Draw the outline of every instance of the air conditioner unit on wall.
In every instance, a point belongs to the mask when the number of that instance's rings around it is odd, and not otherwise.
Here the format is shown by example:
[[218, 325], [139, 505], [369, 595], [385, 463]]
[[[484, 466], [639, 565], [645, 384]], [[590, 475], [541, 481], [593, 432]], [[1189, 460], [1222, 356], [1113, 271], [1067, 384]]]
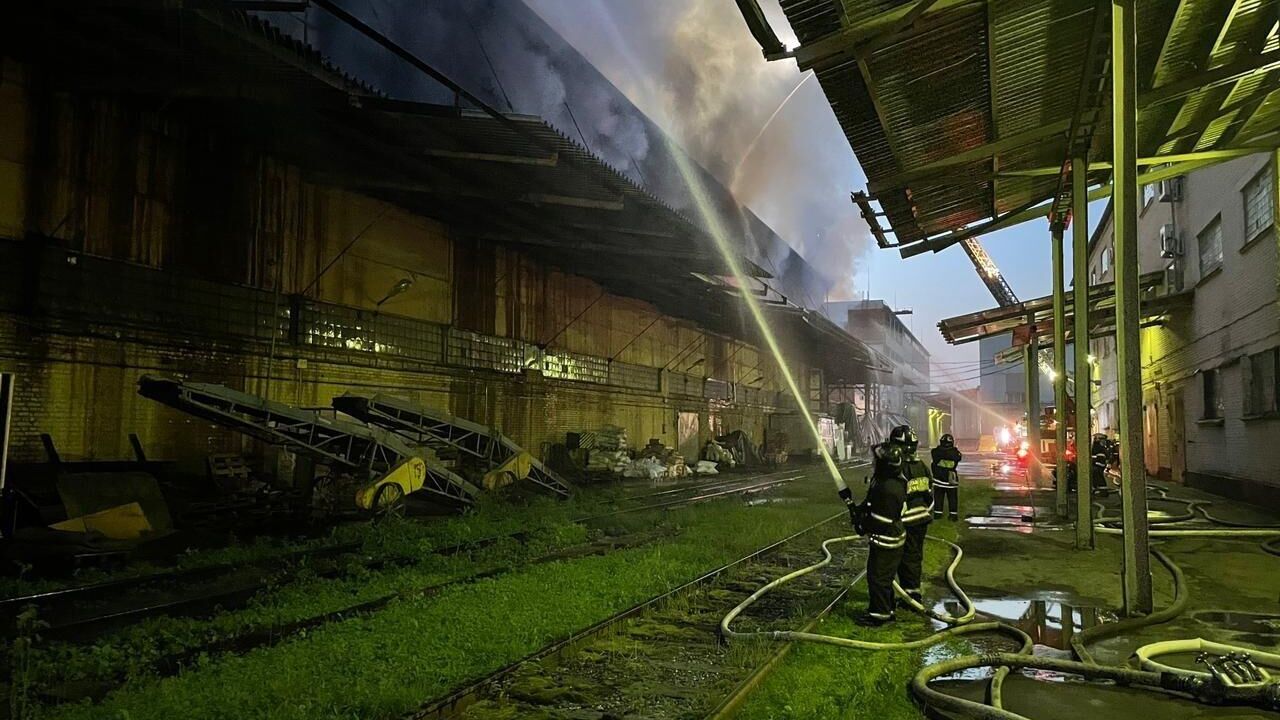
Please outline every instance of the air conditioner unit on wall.
[[1159, 181], [1157, 189], [1157, 197], [1160, 202], [1176, 202], [1182, 199], [1182, 177], [1175, 177]]
[[1174, 258], [1182, 255], [1182, 249], [1180, 241], [1173, 224], [1163, 224], [1160, 230], [1160, 239], [1161, 257], [1166, 258]]

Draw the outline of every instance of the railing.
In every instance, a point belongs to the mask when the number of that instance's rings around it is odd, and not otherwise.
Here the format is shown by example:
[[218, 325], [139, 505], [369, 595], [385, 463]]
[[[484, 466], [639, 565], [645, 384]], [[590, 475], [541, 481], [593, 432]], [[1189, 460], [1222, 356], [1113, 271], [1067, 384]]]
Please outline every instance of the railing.
[[[119, 339], [149, 342], [162, 338], [189, 342], [214, 340], [236, 345], [312, 348], [359, 357], [513, 374], [534, 370], [551, 379], [612, 386], [653, 393], [662, 391], [662, 371], [658, 368], [611, 361], [602, 357], [541, 348], [532, 343], [463, 330], [429, 321], [293, 296], [245, 286], [201, 280], [115, 260], [81, 254], [53, 247], [37, 248], [38, 270], [35, 278], [24, 278], [26, 253], [19, 243], [0, 240], [0, 311], [25, 312], [29, 307], [49, 321], [44, 326], [53, 331], [90, 335], [98, 328]], [[785, 402], [779, 393], [686, 373], [668, 372], [667, 391], [675, 396], [780, 407]], [[19, 294], [27, 287], [35, 287], [35, 305]]]

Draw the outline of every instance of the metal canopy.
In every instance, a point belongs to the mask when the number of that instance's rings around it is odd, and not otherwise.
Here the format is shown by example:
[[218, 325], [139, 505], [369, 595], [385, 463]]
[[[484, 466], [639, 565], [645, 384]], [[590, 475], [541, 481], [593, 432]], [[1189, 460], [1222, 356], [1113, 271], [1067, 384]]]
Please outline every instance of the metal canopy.
[[[1015, 329], [1034, 324], [1037, 338], [1053, 338], [1053, 296], [1044, 296], [1006, 307], [999, 307], [944, 319], [937, 324], [944, 340], [953, 345], [969, 343], [987, 337], [1007, 334]], [[1158, 324], [1162, 318], [1175, 310], [1189, 306], [1195, 290], [1167, 293], [1162, 293], [1163, 273], [1153, 272], [1142, 276], [1140, 280], [1142, 320], [1144, 324]], [[1101, 283], [1089, 287], [1089, 321], [1091, 337], [1113, 334], [1115, 315], [1114, 283]], [[1068, 339], [1075, 334], [1070, 330], [1074, 318], [1072, 296], [1066, 296], [1066, 323]]]
[[[1070, 186], [1061, 184], [1071, 135], [1088, 148], [1090, 186], [1109, 183], [1111, 151], [1107, 85], [1108, 23], [1094, 13], [1110, 13], [1110, 3], [1078, 0], [780, 0], [801, 45], [781, 53], [754, 13], [743, 13], [770, 60], [790, 57], [815, 72], [870, 183], [863, 210], [882, 214], [904, 255], [943, 248], [967, 237], [1047, 215], [1053, 198], [1069, 197]], [[1275, 3], [1243, 0], [1137, 0], [1139, 104], [1137, 147], [1146, 182], [1213, 162], [1275, 146], [1280, 117], [1280, 50]], [[738, 0], [746, 9], [755, 6], [754, 0]]]

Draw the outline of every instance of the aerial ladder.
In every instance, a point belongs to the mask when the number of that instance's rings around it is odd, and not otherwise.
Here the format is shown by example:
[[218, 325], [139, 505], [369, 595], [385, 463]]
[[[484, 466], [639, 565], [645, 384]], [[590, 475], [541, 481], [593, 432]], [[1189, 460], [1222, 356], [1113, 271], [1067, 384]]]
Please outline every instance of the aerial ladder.
[[478, 465], [484, 487], [491, 490], [525, 479], [562, 497], [568, 497], [573, 489], [568, 482], [498, 430], [440, 411], [424, 407], [396, 397], [378, 394], [370, 395], [347, 393], [332, 399], [332, 404], [337, 410], [391, 433], [412, 445], [428, 447], [442, 455], [452, 454]]
[[311, 496], [331, 500], [339, 509], [344, 505], [378, 513], [400, 513], [407, 495], [420, 492], [454, 504], [471, 505], [480, 489], [396, 435], [384, 429], [326, 416], [319, 411], [302, 409], [215, 384], [193, 383], [145, 374], [139, 381], [139, 393], [143, 396], [192, 415], [269, 443], [303, 454], [329, 469], [327, 473], [313, 481]]

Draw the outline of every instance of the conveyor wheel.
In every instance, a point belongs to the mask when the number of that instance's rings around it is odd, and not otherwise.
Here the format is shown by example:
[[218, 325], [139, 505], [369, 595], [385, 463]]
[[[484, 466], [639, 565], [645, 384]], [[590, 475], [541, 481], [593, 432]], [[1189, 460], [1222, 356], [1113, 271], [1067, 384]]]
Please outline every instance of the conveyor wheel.
[[380, 519], [390, 517], [404, 517], [406, 504], [404, 489], [397, 483], [389, 482], [380, 486], [375, 494], [373, 502], [373, 511], [376, 517]]

